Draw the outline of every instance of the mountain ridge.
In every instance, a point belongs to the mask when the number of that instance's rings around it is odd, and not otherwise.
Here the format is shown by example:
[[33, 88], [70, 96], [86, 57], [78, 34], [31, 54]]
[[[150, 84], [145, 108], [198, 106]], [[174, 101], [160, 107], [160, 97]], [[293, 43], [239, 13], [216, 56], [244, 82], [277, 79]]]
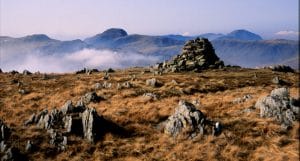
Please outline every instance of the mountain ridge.
[[[116, 28], [112, 28], [93, 36], [85, 38], [84, 40], [76, 39], [77, 40], [63, 41], [54, 39], [44, 34], [34, 34], [18, 38], [14, 38], [7, 36], [0, 36], [0, 40], [1, 44], [0, 48], [3, 55], [14, 55], [32, 53], [37, 52], [49, 55], [56, 54], [66, 54], [84, 49], [109, 50], [124, 52], [131, 52], [145, 55], [158, 56], [162, 61], [170, 58], [180, 53], [182, 48], [186, 41], [199, 37], [206, 37], [211, 41], [216, 51], [217, 55], [227, 63], [246, 67], [254, 67], [282, 63], [293, 67], [298, 69], [297, 61], [292, 59], [296, 59], [299, 52], [299, 41], [282, 39], [268, 40], [264, 40], [258, 35], [246, 30], [235, 30], [227, 34], [213, 33], [200, 34], [196, 36], [187, 36], [170, 34], [157, 36], [136, 34], [128, 34], [124, 29]], [[290, 64], [287, 62], [294, 62]]]

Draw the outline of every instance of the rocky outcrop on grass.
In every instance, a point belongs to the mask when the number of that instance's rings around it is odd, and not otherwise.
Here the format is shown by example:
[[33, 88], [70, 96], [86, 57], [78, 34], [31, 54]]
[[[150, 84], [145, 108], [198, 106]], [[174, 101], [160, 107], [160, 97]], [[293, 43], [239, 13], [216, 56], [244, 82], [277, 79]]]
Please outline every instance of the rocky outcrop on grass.
[[293, 121], [299, 120], [299, 100], [294, 99], [289, 96], [289, 91], [287, 88], [283, 87], [284, 88], [278, 88], [271, 91], [270, 95], [267, 96], [258, 100], [255, 105], [256, 108], [260, 109], [260, 116], [263, 117], [267, 117], [272, 118], [282, 125], [282, 127], [286, 129], [292, 127], [293, 123]]
[[50, 144], [54, 145], [60, 150], [65, 150], [67, 143], [67, 136], [72, 135], [80, 136], [85, 139], [89, 142], [93, 143], [97, 137], [98, 139], [99, 132], [98, 128], [102, 128], [99, 126], [104, 119], [102, 116], [97, 113], [95, 109], [87, 107], [87, 105], [92, 102], [98, 102], [103, 98], [99, 96], [94, 92], [90, 92], [81, 97], [77, 104], [78, 105], [73, 105], [72, 101], [68, 100], [60, 109], [54, 109], [50, 111], [44, 110], [37, 114], [33, 114], [24, 124], [27, 126], [33, 124], [37, 125], [40, 129], [46, 129], [50, 136]]
[[178, 105], [179, 106], [175, 109], [175, 113], [169, 117], [165, 123], [165, 125], [164, 132], [172, 136], [176, 136], [181, 133], [184, 132], [188, 134], [189, 135], [187, 136], [192, 138], [198, 135], [198, 134], [202, 135], [210, 133], [214, 135], [217, 135], [221, 133], [221, 126], [219, 122], [215, 122], [208, 120], [204, 114], [199, 110], [197, 110], [195, 106], [191, 103], [184, 101], [181, 100]]

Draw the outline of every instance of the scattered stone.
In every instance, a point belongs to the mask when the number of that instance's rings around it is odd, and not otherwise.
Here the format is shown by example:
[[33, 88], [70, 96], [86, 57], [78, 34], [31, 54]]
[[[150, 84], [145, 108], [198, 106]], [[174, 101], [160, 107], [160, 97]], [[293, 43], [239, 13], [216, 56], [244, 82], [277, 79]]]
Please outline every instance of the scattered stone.
[[197, 98], [196, 100], [194, 100], [193, 99], [192, 104], [196, 106], [200, 106], [200, 102]]
[[179, 83], [177, 81], [173, 79], [171, 82], [173, 85], [177, 85]]
[[277, 84], [281, 84], [281, 81], [277, 75], [276, 78], [275, 76], [272, 80], [272, 83]]
[[109, 83], [105, 81], [102, 86], [104, 88], [108, 89], [112, 87], [112, 83]]
[[1, 131], [0, 136], [0, 141], [4, 141], [4, 140], [8, 139], [8, 138], [10, 134], [10, 130], [2, 120], [0, 120], [0, 133]]
[[157, 95], [153, 93], [144, 93], [143, 96], [144, 97], [148, 99], [149, 101], [153, 101], [158, 99]]
[[33, 73], [29, 72], [31, 71], [25, 70], [23, 71], [23, 75], [31, 75]]
[[102, 88], [102, 87], [101, 83], [96, 83], [94, 86], [95, 90], [98, 90]]
[[121, 84], [119, 82], [117, 85], [117, 89], [130, 88], [134, 87], [133, 86], [132, 83], [128, 82], [125, 82]]
[[298, 120], [299, 120], [299, 105], [295, 104], [296, 101], [292, 101], [294, 100], [289, 97], [289, 92], [287, 88], [277, 88], [272, 91], [271, 94], [265, 97], [260, 99], [256, 102], [255, 107], [260, 109], [260, 116], [263, 117], [268, 117], [272, 118], [281, 124], [284, 129], [288, 129], [288, 128], [292, 127], [293, 121]]
[[295, 72], [294, 69], [289, 66], [283, 65], [276, 65], [274, 66], [270, 66], [269, 68], [274, 71], [281, 72], [285, 72], [285, 73], [289, 72], [294, 73]]
[[[194, 137], [199, 134], [202, 135], [206, 133], [211, 130], [211, 134], [215, 135], [219, 134], [221, 131], [221, 127], [220, 123], [217, 122], [215, 123], [211, 121], [207, 120], [203, 113], [199, 110], [197, 110], [193, 104], [185, 101], [180, 101], [178, 106], [175, 110], [175, 113], [169, 117], [165, 124], [165, 127], [164, 132], [169, 135], [176, 136], [184, 130], [187, 130], [189, 137]], [[212, 127], [209, 130], [208, 126]]]
[[155, 78], [151, 78], [151, 79], [146, 80], [146, 84], [147, 86], [158, 87], [162, 86], [162, 83], [160, 82]]
[[87, 105], [91, 103], [92, 102], [97, 103], [101, 101], [102, 100], [104, 100], [104, 98], [101, 98], [103, 97], [97, 95], [96, 92], [89, 92], [87, 93], [83, 96], [81, 97], [80, 101], [85, 105]]
[[216, 69], [217, 68], [223, 68], [224, 64], [215, 53], [214, 49], [212, 45], [207, 38], [196, 38], [195, 40], [191, 40], [187, 42], [184, 46], [181, 54], [176, 56], [171, 60], [167, 62], [162, 63], [158, 64], [153, 68], [159, 71], [170, 72], [191, 71], [199, 72], [199, 71], [210, 68]]
[[245, 95], [241, 98], [237, 98], [232, 101], [234, 104], [239, 104], [247, 101], [253, 98], [252, 97], [252, 96], [248, 94], [246, 95]]
[[18, 92], [19, 93], [22, 95], [28, 94], [30, 92], [24, 89], [19, 89]]
[[107, 72], [105, 72], [105, 74], [103, 78], [103, 80], [109, 80], [110, 78], [110, 74]]
[[26, 144], [25, 149], [26, 152], [30, 152], [33, 148], [33, 145], [31, 141], [29, 139]]

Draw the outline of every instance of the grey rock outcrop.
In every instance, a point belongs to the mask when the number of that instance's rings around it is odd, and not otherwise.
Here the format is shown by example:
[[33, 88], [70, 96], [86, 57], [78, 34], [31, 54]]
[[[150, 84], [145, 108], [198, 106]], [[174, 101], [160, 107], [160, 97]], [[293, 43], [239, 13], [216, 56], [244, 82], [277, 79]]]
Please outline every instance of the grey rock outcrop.
[[146, 81], [146, 85], [149, 86], [154, 87], [158, 87], [162, 86], [162, 83], [155, 78], [150, 78], [152, 79], [147, 79]]
[[[55, 146], [59, 150], [65, 150], [67, 142], [67, 136], [72, 135], [80, 136], [86, 139], [90, 142], [94, 142], [100, 134], [101, 125], [104, 120], [102, 117], [97, 114], [96, 110], [88, 107], [87, 104], [91, 102], [97, 102], [102, 98], [98, 96], [95, 92], [90, 92], [83, 96], [75, 107], [70, 100], [65, 103], [60, 109], [54, 109], [48, 112], [48, 110], [44, 110], [37, 114], [32, 114], [28, 120], [24, 123], [26, 126], [32, 124], [36, 124], [39, 128], [46, 129], [50, 135], [50, 139], [49, 143]], [[107, 127], [101, 127], [106, 129]]]
[[267, 96], [258, 100], [255, 105], [256, 108], [260, 109], [260, 116], [263, 117], [268, 117], [273, 118], [282, 125], [282, 127], [286, 129], [292, 127], [293, 121], [298, 120], [299, 118], [299, 104], [295, 103], [298, 101], [289, 97], [289, 90], [286, 88], [278, 88], [271, 91], [270, 95]]
[[176, 136], [184, 130], [187, 130], [189, 137], [194, 137], [199, 134], [202, 135], [206, 133], [210, 132], [215, 135], [218, 135], [221, 131], [221, 127], [220, 123], [207, 120], [203, 113], [199, 110], [197, 110], [193, 104], [185, 101], [180, 101], [178, 106], [175, 110], [175, 113], [169, 117], [165, 124], [164, 132], [169, 135]]
[[181, 54], [174, 57], [172, 60], [162, 63], [156, 65], [155, 68], [156, 69], [160, 71], [169, 72], [191, 71], [199, 71], [210, 68], [220, 68], [224, 67], [224, 64], [215, 53], [214, 49], [212, 45], [207, 38], [196, 38], [195, 40], [191, 40], [187, 42], [184, 46]]
[[8, 139], [8, 138], [10, 134], [10, 130], [6, 124], [1, 120], [0, 121], [0, 141], [2, 141]]
[[65, 115], [69, 113], [72, 113], [74, 108], [72, 104], [72, 102], [73, 101], [69, 100], [61, 107], [60, 111]]
[[88, 108], [82, 113], [82, 117], [83, 133], [84, 138], [88, 140], [88, 141], [93, 143], [97, 134], [97, 123], [100, 119], [100, 117], [97, 113], [95, 109], [91, 108], [93, 109]]
[[104, 99], [102, 97], [97, 95], [96, 92], [89, 92], [87, 93], [83, 96], [82, 96], [80, 100], [77, 104], [80, 105], [87, 105], [91, 103], [92, 102], [96, 103], [101, 101], [102, 100]]

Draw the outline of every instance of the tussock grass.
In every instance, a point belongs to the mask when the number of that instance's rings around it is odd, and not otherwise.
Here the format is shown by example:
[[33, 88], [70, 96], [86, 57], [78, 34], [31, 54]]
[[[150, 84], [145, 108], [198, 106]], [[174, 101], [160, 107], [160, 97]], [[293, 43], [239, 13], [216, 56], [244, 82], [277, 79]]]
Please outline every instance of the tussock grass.
[[[107, 133], [96, 144], [90, 144], [76, 136], [69, 136], [67, 151], [59, 152], [48, 143], [49, 137], [45, 131], [38, 129], [34, 126], [24, 128], [23, 124], [32, 113], [36, 113], [44, 109], [60, 108], [68, 100], [72, 100], [75, 104], [86, 92], [95, 91], [94, 84], [98, 82], [103, 83], [104, 73], [95, 73], [90, 75], [80, 74], [49, 74], [45, 81], [42, 76], [33, 74], [29, 76], [4, 74], [0, 74], [0, 116], [13, 130], [10, 143], [24, 151], [26, 141], [31, 139], [38, 148], [28, 156], [32, 160], [126, 160], [130, 161], [139, 160], [273, 160], [299, 160], [299, 122], [295, 122], [293, 129], [284, 132], [279, 125], [271, 119], [259, 118], [259, 109], [253, 109], [249, 112], [243, 112], [243, 110], [253, 107], [257, 99], [267, 95], [276, 87], [271, 81], [273, 77], [278, 76], [289, 84], [284, 85], [290, 88], [291, 97], [299, 98], [299, 73], [289, 74], [274, 72], [264, 69], [257, 70], [249, 69], [234, 69], [210, 70], [199, 73], [173, 73], [158, 75], [147, 73], [142, 74], [143, 68], [131, 68], [126, 70], [119, 70], [110, 74], [111, 78], [105, 81], [113, 84], [112, 89], [102, 89], [96, 90], [97, 94], [102, 96], [106, 99], [98, 103], [92, 103], [89, 107], [94, 107], [99, 114], [130, 132], [130, 135], [117, 135], [113, 133]], [[198, 136], [190, 140], [183, 135], [175, 139], [164, 134], [160, 126], [174, 111], [180, 99], [190, 101], [199, 100], [201, 105], [197, 106], [208, 118], [221, 122], [224, 126], [224, 132], [219, 137], [207, 136]], [[146, 85], [145, 80], [155, 78], [161, 82], [163, 86], [153, 88]], [[231, 103], [235, 98], [242, 97], [248, 93], [254, 98], [239, 104]], [[129, 81], [133, 84], [133, 88], [125, 89], [116, 89], [117, 83], [121, 83]], [[158, 95], [158, 100], [149, 100], [142, 95], [149, 92]], [[22, 95], [18, 93], [18, 88], [28, 89], [29, 94]], [[23, 85], [19, 87], [13, 80], [21, 81]], [[131, 81], [132, 74], [137, 78]], [[253, 78], [256, 72], [257, 78]]]

